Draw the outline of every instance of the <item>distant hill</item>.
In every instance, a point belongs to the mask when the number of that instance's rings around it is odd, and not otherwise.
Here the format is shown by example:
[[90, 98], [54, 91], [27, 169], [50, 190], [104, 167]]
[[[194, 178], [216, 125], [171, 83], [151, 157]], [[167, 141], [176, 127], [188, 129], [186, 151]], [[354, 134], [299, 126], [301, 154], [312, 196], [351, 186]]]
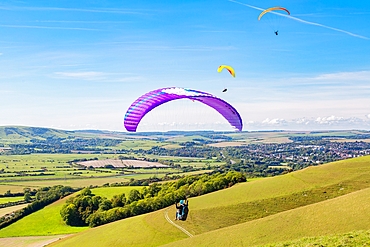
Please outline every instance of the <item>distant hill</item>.
[[52, 137], [58, 137], [65, 138], [72, 135], [73, 136], [75, 132], [73, 131], [58, 130], [56, 129], [37, 127], [15, 126], [0, 126], [0, 139], [3, 140], [10, 141], [10, 142], [15, 140], [20, 141], [27, 141], [31, 139], [44, 139]]
[[370, 206], [368, 198], [370, 198], [370, 156], [344, 160], [323, 165], [311, 167], [284, 175], [247, 182], [224, 190], [189, 199], [190, 212], [187, 222], [175, 222], [195, 236], [190, 238], [165, 220], [166, 211], [172, 219], [176, 211], [174, 207], [127, 219], [87, 230], [53, 244], [50, 246], [75, 246], [82, 242], [88, 246], [96, 244], [100, 246], [159, 246], [163, 245], [174, 246], [257, 246], [265, 244], [295, 240], [305, 237], [313, 237], [330, 235], [362, 230], [370, 230]]
[[254, 131], [250, 132], [246, 131], [239, 132], [231, 131], [178, 131], [156, 132], [138, 132], [133, 133], [116, 131], [100, 130], [64, 130], [40, 127], [14, 126], [0, 126], [0, 144], [19, 143], [23, 143], [33, 139], [45, 140], [48, 138], [104, 138], [119, 139], [166, 140], [174, 142], [189, 142], [193, 141], [204, 142], [208, 141], [226, 143], [231, 142], [231, 147], [236, 145], [230, 141], [238, 141], [241, 143], [278, 143], [307, 140], [315, 140], [326, 139], [335, 140], [339, 139], [342, 141], [346, 139], [352, 141], [357, 140], [366, 141], [370, 141], [370, 132], [357, 130], [329, 131], [277, 131]]
[[100, 130], [75, 130], [75, 131], [55, 129], [51, 128], [36, 127], [18, 126], [0, 126], [0, 143], [19, 143], [26, 142], [32, 139], [45, 140], [49, 138], [71, 138], [69, 139], [78, 138], [119, 138], [126, 139], [128, 138], [127, 133], [123, 132], [108, 131]]

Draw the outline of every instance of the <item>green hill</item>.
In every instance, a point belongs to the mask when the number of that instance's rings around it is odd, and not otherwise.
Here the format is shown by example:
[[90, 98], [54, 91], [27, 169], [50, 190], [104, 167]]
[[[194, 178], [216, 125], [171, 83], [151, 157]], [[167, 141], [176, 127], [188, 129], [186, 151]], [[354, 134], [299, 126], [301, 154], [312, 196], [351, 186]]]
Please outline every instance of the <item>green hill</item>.
[[37, 127], [15, 126], [0, 126], [0, 138], [2, 141], [2, 143], [12, 143], [14, 142], [19, 143], [28, 141], [31, 139], [44, 139], [52, 137], [58, 137], [65, 138], [71, 135], [75, 135], [73, 131], [67, 131], [48, 128]]
[[[164, 244], [174, 245], [183, 244], [190, 246], [249, 246], [253, 244], [266, 244], [279, 241], [288, 241], [304, 237], [317, 236], [349, 232], [356, 230], [370, 230], [370, 205], [368, 201], [370, 195], [370, 156], [353, 159], [335, 162], [324, 165], [312, 167], [299, 171], [280, 176], [252, 181], [237, 185], [228, 189], [190, 199], [190, 214], [187, 222], [176, 222], [195, 236], [190, 238], [166, 221], [164, 217], [166, 210], [162, 210], [138, 217], [134, 217], [85, 231], [55, 243], [51, 246], [73, 246], [78, 243], [90, 244], [99, 243], [99, 246], [156, 246]], [[171, 219], [174, 215], [176, 210], [172, 206], [168, 211]]]
[[370, 194], [370, 188], [354, 192], [350, 194], [314, 204], [287, 211], [252, 221], [213, 231], [196, 236], [182, 241], [169, 244], [165, 246], [252, 246], [291, 240], [300, 238], [344, 233], [357, 230], [370, 230], [370, 206], [369, 202]]

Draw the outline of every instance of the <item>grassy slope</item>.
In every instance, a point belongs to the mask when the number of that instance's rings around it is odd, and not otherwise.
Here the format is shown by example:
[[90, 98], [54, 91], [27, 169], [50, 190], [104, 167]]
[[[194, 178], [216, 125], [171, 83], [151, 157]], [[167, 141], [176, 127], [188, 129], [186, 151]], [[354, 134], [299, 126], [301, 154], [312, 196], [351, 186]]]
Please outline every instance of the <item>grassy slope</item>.
[[[281, 176], [257, 180], [238, 185], [231, 188], [206, 195], [190, 199], [190, 214], [187, 222], [177, 222], [193, 234], [200, 236], [189, 241], [200, 241], [209, 234], [212, 238], [216, 238], [218, 234], [228, 243], [231, 239], [228, 234], [241, 228], [240, 234], [255, 224], [259, 226], [256, 231], [247, 235], [262, 237], [257, 234], [265, 235], [263, 226], [268, 225], [270, 218], [276, 228], [270, 231], [275, 234], [279, 224], [284, 219], [275, 217], [284, 214], [291, 221], [283, 223], [285, 227], [293, 226], [299, 229], [300, 219], [288, 216], [296, 210], [303, 210], [305, 205], [312, 204], [310, 214], [314, 214], [317, 205], [325, 205], [340, 198], [346, 198], [346, 196], [337, 197], [358, 190], [370, 187], [370, 156], [350, 160], [336, 162], [306, 169]], [[355, 217], [356, 221], [346, 227], [340, 226], [340, 232], [344, 232], [359, 229], [370, 229], [370, 223], [363, 223], [359, 228], [356, 222], [361, 222], [356, 217], [363, 218], [357, 213], [361, 211], [350, 205], [344, 210], [341, 203], [332, 203], [325, 208], [330, 212], [331, 206], [340, 211], [342, 210]], [[96, 229], [83, 232], [84, 240], [99, 241], [98, 239], [110, 231], [110, 224]], [[135, 217], [114, 223], [117, 228], [126, 229], [130, 225], [141, 224], [142, 217]], [[312, 229], [313, 233], [306, 235], [304, 231], [300, 234], [290, 235], [290, 230], [281, 232], [284, 237], [280, 240], [276, 237], [276, 241], [283, 241], [310, 235], [315, 236], [316, 225]], [[325, 211], [321, 210], [317, 217], [326, 219], [325, 224], [332, 224], [334, 228], [322, 234], [335, 232], [335, 228], [340, 222], [328, 220], [329, 215], [325, 215]], [[353, 198], [359, 200], [354, 204], [367, 210], [368, 206], [363, 204], [363, 196], [358, 196], [354, 193], [346, 195], [354, 197], [345, 203], [350, 204], [355, 202]], [[132, 232], [126, 237], [133, 239], [138, 236], [142, 237], [142, 231]], [[156, 232], [148, 232], [144, 235], [148, 240], [156, 238]], [[82, 233], [74, 237], [69, 238], [68, 243], [77, 242]], [[244, 206], [248, 206], [252, 210], [256, 210], [248, 217], [249, 212], [245, 210], [240, 213]], [[109, 246], [115, 240], [111, 239], [107, 242], [101, 242], [101, 246]], [[174, 215], [175, 210], [172, 206], [169, 211], [170, 217]], [[171, 243], [169, 237], [164, 237], [163, 242]], [[309, 212], [302, 212], [300, 217], [304, 217]], [[362, 190], [360, 194], [366, 192], [368, 197], [369, 190]], [[156, 215], [159, 220], [157, 211], [147, 216]], [[342, 212], [337, 212], [337, 221]], [[229, 232], [226, 234], [221, 234], [224, 230]], [[149, 241], [146, 245], [151, 245], [153, 241]], [[136, 246], [136, 242], [127, 245]], [[258, 218], [254, 218], [254, 214], [258, 214]], [[313, 204], [318, 201], [324, 201], [317, 204]], [[249, 226], [243, 228], [243, 223]], [[336, 196], [336, 199], [327, 200]], [[158, 224], [154, 221], [150, 224]], [[229, 227], [233, 231], [228, 231]], [[217, 233], [212, 236], [212, 232]], [[216, 231], [219, 228], [224, 228]], [[268, 241], [275, 241], [274, 239]]]
[[99, 227], [88, 230], [62, 240], [55, 242], [49, 246], [67, 246], [65, 247], [74, 246], [79, 246], [83, 243], [84, 246], [106, 246], [113, 247], [126, 246], [145, 247], [162, 245], [171, 242], [187, 238], [187, 235], [186, 235], [170, 224], [165, 220], [164, 215], [166, 209], [165, 209], [149, 214], [142, 215], [124, 220], [115, 222]]
[[307, 237], [300, 239], [296, 240], [263, 245], [263, 247], [298, 247], [321, 246], [361, 246], [369, 246], [370, 240], [370, 231], [365, 231], [361, 230], [359, 231], [354, 231], [343, 234], [330, 235], [315, 237]]
[[256, 220], [202, 234], [185, 240], [172, 243], [165, 246], [248, 246], [259, 245], [278, 242], [292, 240], [304, 237], [309, 237], [344, 233], [357, 230], [370, 230], [370, 206], [369, 202], [370, 194], [370, 187], [363, 190], [322, 202], [280, 213]]

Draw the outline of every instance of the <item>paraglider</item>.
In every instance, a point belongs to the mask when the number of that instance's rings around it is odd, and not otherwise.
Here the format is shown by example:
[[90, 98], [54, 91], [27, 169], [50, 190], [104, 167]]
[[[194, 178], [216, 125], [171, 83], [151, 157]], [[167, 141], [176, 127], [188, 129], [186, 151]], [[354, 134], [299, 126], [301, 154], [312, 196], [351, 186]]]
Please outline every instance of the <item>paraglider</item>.
[[[217, 70], [219, 73], [222, 72], [223, 69], [226, 69], [234, 78], [235, 76], [235, 71], [231, 66], [227, 65], [220, 65]], [[226, 88], [221, 92], [226, 92], [227, 90], [227, 88]]]
[[177, 201], [175, 205], [177, 210], [176, 212], [176, 216], [175, 220], [180, 220], [185, 221], [187, 218], [189, 211], [188, 205], [188, 201], [187, 199], [185, 200], [180, 200], [179, 204], [178, 205]]
[[220, 65], [217, 70], [219, 73], [224, 69], [226, 69], [234, 78], [235, 76], [235, 72], [233, 68], [231, 66], [227, 65]]
[[[261, 12], [259, 16], [258, 17], [259, 22], [263, 16], [268, 13], [272, 11], [274, 11], [279, 10], [284, 11], [289, 15], [290, 15], [290, 11], [287, 9], [282, 7], [278, 7], [278, 6], [276, 7], [272, 7], [265, 10]], [[275, 35], [278, 35], [278, 31], [276, 27], [274, 31]]]
[[131, 104], [126, 113], [124, 119], [124, 125], [127, 131], [132, 132], [136, 132], [138, 126], [143, 117], [149, 112], [155, 108], [165, 103], [173, 100], [182, 99], [188, 99], [200, 102], [211, 107], [221, 114], [229, 123], [232, 127], [239, 131], [243, 130], [242, 129], [242, 120], [240, 115], [235, 108], [225, 101], [212, 95], [208, 93], [190, 89], [175, 87], [170, 87], [166, 88], [163, 88], [148, 92], [140, 97]]

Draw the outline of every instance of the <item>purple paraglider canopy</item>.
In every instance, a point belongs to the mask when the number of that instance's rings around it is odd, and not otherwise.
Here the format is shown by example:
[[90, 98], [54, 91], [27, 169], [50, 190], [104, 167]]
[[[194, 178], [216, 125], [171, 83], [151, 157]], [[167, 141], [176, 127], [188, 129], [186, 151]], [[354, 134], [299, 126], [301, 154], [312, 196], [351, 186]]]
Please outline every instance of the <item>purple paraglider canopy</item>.
[[191, 100], [198, 101], [209, 106], [213, 108], [221, 114], [230, 124], [233, 127], [240, 132], [242, 129], [242, 120], [239, 114], [235, 108], [225, 101], [212, 95], [208, 93], [195, 90], [176, 87], [169, 87], [155, 90], [147, 93], [138, 98], [129, 108], [126, 113], [124, 119], [124, 125], [127, 131], [132, 132], [136, 132], [138, 125], [143, 117], [150, 111], [160, 105], [173, 100], [182, 99], [186, 98]]

